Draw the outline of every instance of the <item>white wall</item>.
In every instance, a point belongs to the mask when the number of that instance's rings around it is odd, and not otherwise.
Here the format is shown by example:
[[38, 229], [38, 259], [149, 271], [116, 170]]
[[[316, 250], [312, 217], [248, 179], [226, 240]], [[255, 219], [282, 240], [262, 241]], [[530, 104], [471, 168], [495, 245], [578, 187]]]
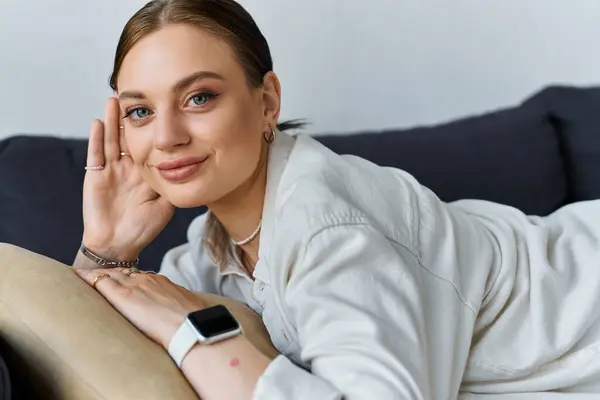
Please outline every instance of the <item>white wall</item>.
[[[284, 86], [284, 117], [306, 117], [313, 122], [309, 132], [342, 131], [428, 124], [515, 103], [547, 83], [597, 84], [600, 80], [600, 48], [596, 40], [600, 35], [600, 0], [463, 1], [383, 0], [241, 0], [257, 20], [271, 44], [276, 67]], [[102, 116], [103, 100], [111, 93], [107, 84], [117, 39], [126, 20], [146, 0], [0, 0], [0, 138], [14, 133], [57, 134], [64, 136], [86, 136], [90, 120]]]

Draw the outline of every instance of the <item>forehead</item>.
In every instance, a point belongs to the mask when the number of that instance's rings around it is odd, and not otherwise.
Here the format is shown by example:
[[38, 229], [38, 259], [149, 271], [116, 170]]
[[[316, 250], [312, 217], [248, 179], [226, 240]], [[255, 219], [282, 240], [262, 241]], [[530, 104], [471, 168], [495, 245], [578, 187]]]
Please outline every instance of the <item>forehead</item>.
[[215, 72], [234, 82], [244, 78], [243, 70], [234, 56], [232, 48], [223, 40], [204, 30], [187, 25], [169, 25], [145, 37], [135, 44], [125, 57], [118, 76], [117, 84], [119, 91], [132, 90], [148, 91], [155, 90], [170, 89], [174, 83], [187, 76], [200, 71], [206, 71]]

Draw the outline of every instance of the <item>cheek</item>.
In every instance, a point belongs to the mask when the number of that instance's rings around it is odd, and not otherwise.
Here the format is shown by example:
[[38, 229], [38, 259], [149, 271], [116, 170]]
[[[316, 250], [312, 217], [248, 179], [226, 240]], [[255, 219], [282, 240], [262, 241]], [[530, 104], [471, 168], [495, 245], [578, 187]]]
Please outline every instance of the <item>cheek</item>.
[[158, 172], [153, 168], [147, 166], [145, 162], [139, 164], [136, 160], [135, 164], [135, 168], [141, 177], [142, 181], [153, 191], [163, 196], [168, 196], [170, 190], [165, 186], [167, 185], [158, 174]]
[[143, 165], [136, 165], [135, 168], [139, 171], [143, 181], [154, 191], [158, 193], [164, 194], [164, 190], [161, 190], [161, 183], [156, 175], [152, 171], [151, 169]]
[[251, 97], [238, 102], [235, 108], [235, 115], [230, 116], [229, 120], [230, 130], [232, 134], [228, 136], [229, 141], [228, 145], [238, 147], [235, 145], [246, 146], [257, 142], [260, 134], [262, 116], [261, 115], [261, 109]]
[[227, 134], [223, 135], [223, 140], [220, 147], [222, 157], [227, 159], [221, 160], [229, 164], [234, 164], [243, 172], [251, 173], [258, 163], [260, 156], [262, 144], [261, 119], [257, 111], [250, 106], [240, 108], [235, 117], [231, 118], [227, 130]]
[[152, 135], [148, 132], [143, 133], [144, 128], [137, 128], [135, 134], [130, 133], [125, 135], [128, 150], [134, 162], [135, 167], [145, 181], [151, 185], [153, 189], [157, 189], [153, 183], [157, 178], [151, 173], [151, 169], [146, 165], [151, 161], [149, 160], [153, 147]]
[[243, 164], [248, 167], [248, 161], [257, 160], [260, 150], [262, 134], [261, 129], [261, 111], [251, 98], [232, 101], [209, 115], [201, 116], [192, 130], [198, 132], [209, 132], [208, 144], [220, 165], [235, 163], [239, 165]]
[[[132, 156], [136, 164], [138, 164], [146, 161], [149, 154], [152, 148], [152, 138], [151, 133], [144, 128], [138, 128], [126, 127], [124, 136], [127, 148], [129, 152]], [[131, 132], [134, 130], [135, 128], [135, 132]]]

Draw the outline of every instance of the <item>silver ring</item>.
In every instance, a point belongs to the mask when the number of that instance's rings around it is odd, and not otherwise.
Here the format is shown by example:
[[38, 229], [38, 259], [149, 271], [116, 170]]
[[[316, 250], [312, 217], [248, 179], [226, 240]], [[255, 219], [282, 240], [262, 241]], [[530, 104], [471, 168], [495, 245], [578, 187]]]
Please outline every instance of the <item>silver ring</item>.
[[86, 172], [88, 170], [97, 171], [102, 170], [106, 167], [103, 165], [99, 165], [97, 166], [86, 166], [85, 168]]
[[120, 152], [120, 155], [123, 156], [130, 156], [130, 154], [126, 152]]

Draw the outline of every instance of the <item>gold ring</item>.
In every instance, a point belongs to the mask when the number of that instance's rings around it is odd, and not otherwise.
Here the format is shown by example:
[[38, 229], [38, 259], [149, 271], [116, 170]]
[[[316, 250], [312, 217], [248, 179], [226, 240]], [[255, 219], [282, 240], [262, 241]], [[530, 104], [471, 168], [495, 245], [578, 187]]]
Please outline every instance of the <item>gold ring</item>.
[[100, 279], [105, 278], [110, 278], [110, 276], [109, 274], [103, 273], [95, 278], [92, 284], [92, 286], [95, 290], [96, 289], [96, 285]]
[[141, 271], [139, 269], [135, 267], [132, 267], [123, 274], [127, 277], [128, 277], [134, 273], [137, 273]]
[[130, 154], [126, 152], [120, 152], [120, 155], [123, 156], [130, 156]]

